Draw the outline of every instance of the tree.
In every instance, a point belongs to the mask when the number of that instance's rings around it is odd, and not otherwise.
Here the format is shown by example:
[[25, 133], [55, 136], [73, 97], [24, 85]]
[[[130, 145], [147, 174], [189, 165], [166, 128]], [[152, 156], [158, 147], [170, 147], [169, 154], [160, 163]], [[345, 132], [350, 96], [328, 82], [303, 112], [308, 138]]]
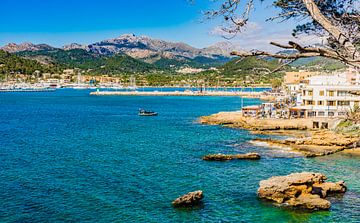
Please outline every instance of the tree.
[[271, 82], [271, 86], [273, 89], [277, 89], [281, 87], [283, 82], [282, 81], [281, 79], [272, 79]]
[[[295, 37], [301, 34], [313, 34], [319, 37], [326, 37], [326, 41], [321, 46], [304, 46], [293, 41], [289, 41], [287, 45], [274, 42], [269, 44], [285, 49], [292, 49], [297, 53], [291, 54], [271, 53], [266, 51], [256, 50], [248, 52], [233, 52], [232, 55], [236, 55], [241, 57], [256, 56], [269, 56], [282, 59], [291, 60], [295, 60], [301, 58], [319, 56], [335, 59], [356, 67], [360, 68], [360, 53], [359, 49], [360, 43], [360, 25], [359, 0], [274, 0], [273, 6], [280, 9], [279, 14], [267, 20], [275, 20], [280, 19], [283, 21], [291, 19], [300, 19], [307, 22], [295, 27], [293, 33]], [[205, 12], [207, 18], [221, 17], [225, 20], [226, 24], [222, 29], [227, 32], [236, 35], [248, 23], [250, 14], [254, 7], [254, 0], [220, 0], [221, 4], [219, 9]], [[265, 0], [257, 0], [262, 2]]]

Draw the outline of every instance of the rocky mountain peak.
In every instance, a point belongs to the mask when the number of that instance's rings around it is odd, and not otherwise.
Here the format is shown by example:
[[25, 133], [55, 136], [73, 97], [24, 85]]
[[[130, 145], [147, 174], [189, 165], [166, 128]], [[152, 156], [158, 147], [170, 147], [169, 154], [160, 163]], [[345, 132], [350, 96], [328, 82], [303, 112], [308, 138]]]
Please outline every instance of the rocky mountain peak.
[[[101, 41], [88, 45], [84, 45], [76, 43], [72, 43], [61, 48], [65, 50], [82, 49], [95, 54], [103, 55], [126, 54], [134, 58], [139, 59], [163, 58], [167, 59], [182, 58], [186, 58], [193, 59], [197, 57], [205, 57], [211, 59], [221, 57], [230, 57], [230, 51], [238, 50], [239, 46], [229, 42], [221, 42], [207, 48], [199, 49], [182, 42], [174, 42], [151, 38], [146, 36], [137, 36], [134, 34], [124, 34], [114, 38]], [[36, 45], [31, 43], [23, 43], [21, 44], [11, 43], [0, 49], [13, 53], [15, 52], [28, 51], [51, 50], [58, 49], [45, 44], [40, 44]]]
[[230, 56], [230, 53], [234, 51], [240, 51], [242, 50], [239, 44], [234, 43], [229, 41], [223, 41], [225, 42], [220, 42], [216, 43], [213, 45], [202, 49], [202, 52], [206, 54], [215, 54], [219, 55]]
[[38, 44], [36, 45], [32, 43], [28, 42], [23, 42], [25, 43], [18, 44], [14, 43], [10, 43], [1, 48], [0, 49], [11, 53], [26, 51], [32, 51], [47, 50], [51, 50], [56, 48], [50, 46], [46, 44]]
[[71, 43], [71, 44], [63, 46], [63, 49], [66, 50], [81, 49], [88, 51], [90, 50], [88, 46], [87, 45], [83, 45], [76, 43]]

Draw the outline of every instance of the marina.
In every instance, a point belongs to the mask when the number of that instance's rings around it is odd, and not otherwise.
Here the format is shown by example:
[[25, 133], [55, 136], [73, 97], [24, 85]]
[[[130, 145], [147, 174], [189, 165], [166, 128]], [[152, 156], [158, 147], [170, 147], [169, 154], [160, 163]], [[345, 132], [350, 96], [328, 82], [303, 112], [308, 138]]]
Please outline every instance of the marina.
[[11, 92], [52, 92], [56, 90], [54, 89], [38, 89], [35, 88], [31, 89], [0, 89], [0, 93]]

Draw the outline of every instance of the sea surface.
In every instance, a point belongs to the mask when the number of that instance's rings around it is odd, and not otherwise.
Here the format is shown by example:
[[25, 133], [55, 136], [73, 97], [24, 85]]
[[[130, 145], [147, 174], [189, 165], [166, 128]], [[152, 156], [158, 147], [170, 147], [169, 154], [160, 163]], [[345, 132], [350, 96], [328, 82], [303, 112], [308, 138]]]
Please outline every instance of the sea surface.
[[[127, 97], [109, 96], [105, 97], [89, 96], [89, 90], [74, 90], [65, 89], [52, 92], [24, 93], [0, 93], [0, 222], [320, 222], [360, 222], [360, 157], [339, 154], [309, 159], [288, 152], [251, 145], [248, 140], [258, 137], [244, 130], [239, 130], [216, 126], [201, 125], [197, 123], [198, 117], [222, 111], [231, 111], [240, 109], [243, 101], [238, 97]], [[332, 205], [330, 211], [309, 212], [275, 205], [258, 199], [256, 193], [259, 181], [275, 175], [284, 175], [299, 171], [313, 171], [325, 173], [331, 181], [345, 180], [348, 186], [348, 190], [345, 195], [330, 198]], [[263, 158], [258, 161], [207, 162], [202, 160], [202, 156], [211, 153], [243, 153], [255, 151], [261, 154]], [[174, 209], [170, 203], [179, 196], [193, 190], [204, 190], [204, 204], [196, 208]], [[154, 110], [160, 114], [156, 117], [139, 117], [137, 113], [139, 108]], [[258, 99], [244, 99], [244, 105], [259, 104]]]

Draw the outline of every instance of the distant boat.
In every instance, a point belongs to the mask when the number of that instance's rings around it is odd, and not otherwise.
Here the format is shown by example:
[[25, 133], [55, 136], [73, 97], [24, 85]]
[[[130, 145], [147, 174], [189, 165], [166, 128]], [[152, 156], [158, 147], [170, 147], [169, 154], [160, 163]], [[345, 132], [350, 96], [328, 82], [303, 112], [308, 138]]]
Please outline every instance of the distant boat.
[[143, 109], [139, 109], [139, 111], [138, 115], [141, 116], [156, 116], [159, 114], [157, 112], [149, 111], [147, 111]]

